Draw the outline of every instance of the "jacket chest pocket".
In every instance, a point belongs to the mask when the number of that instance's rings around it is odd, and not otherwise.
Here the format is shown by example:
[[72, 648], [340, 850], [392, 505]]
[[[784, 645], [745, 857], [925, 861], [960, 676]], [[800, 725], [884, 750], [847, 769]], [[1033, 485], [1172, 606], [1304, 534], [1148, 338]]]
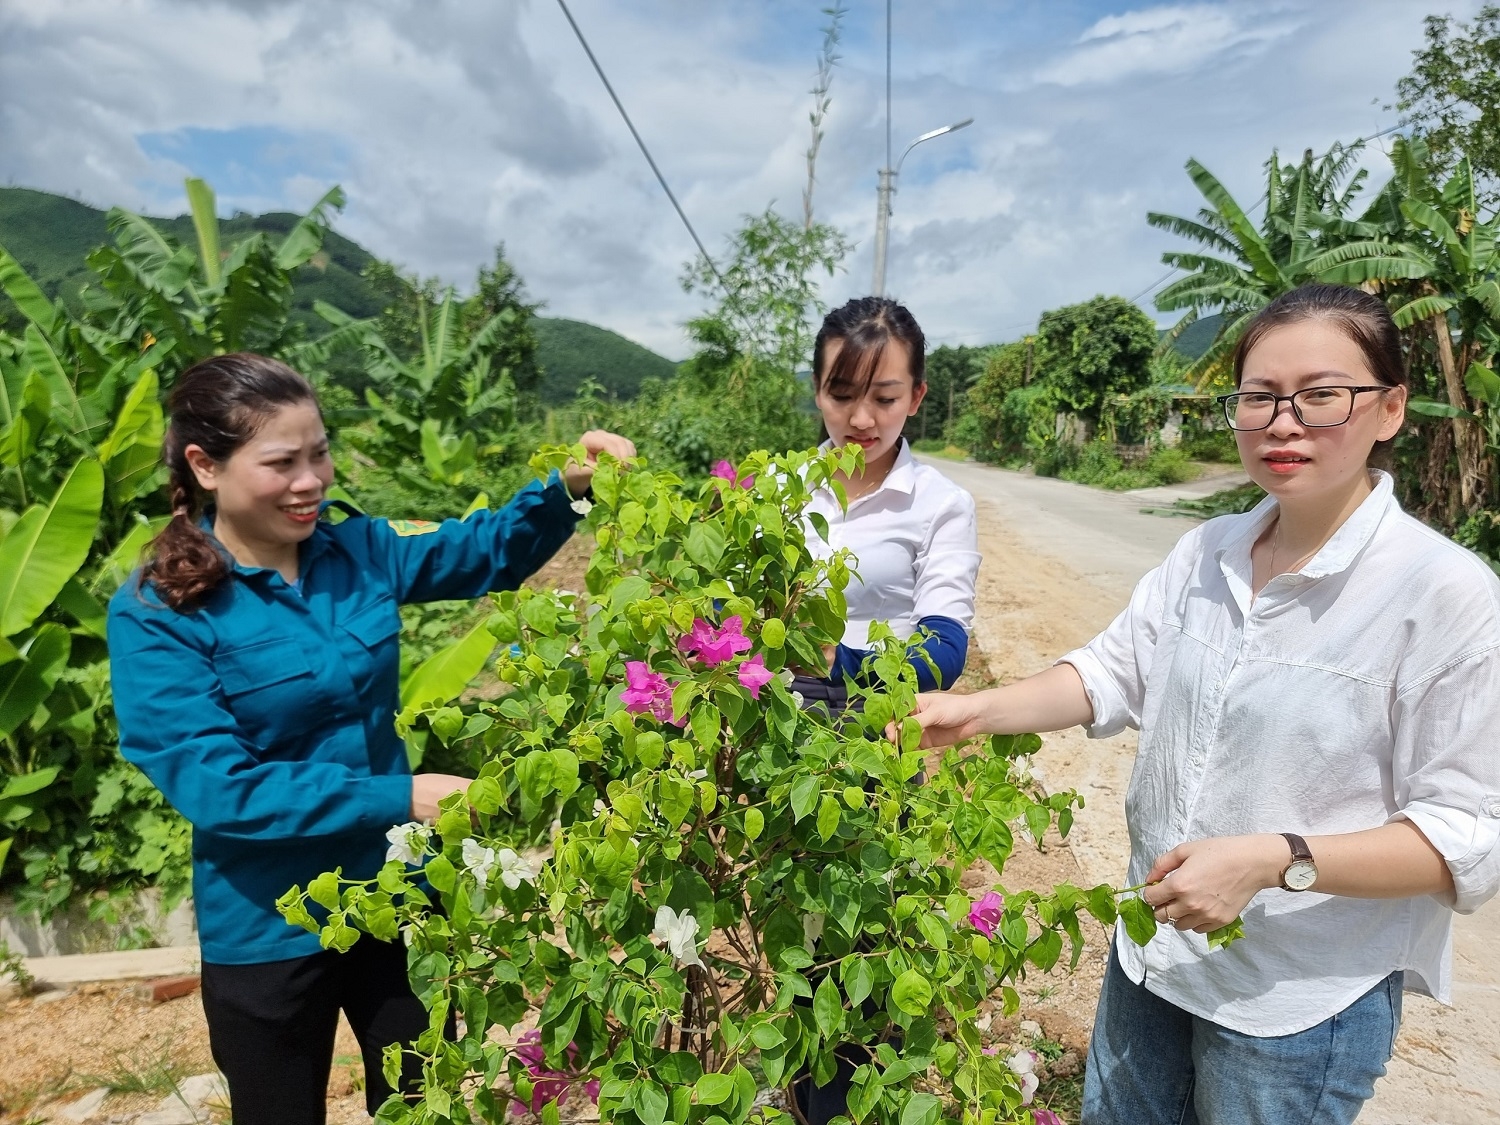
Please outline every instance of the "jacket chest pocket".
[[309, 717], [317, 713], [320, 702], [317, 677], [301, 645], [291, 638], [277, 638], [219, 652], [215, 657], [215, 665], [230, 709], [251, 741], [265, 751], [274, 752], [278, 746], [303, 734], [314, 724]]
[[356, 689], [365, 700], [378, 700], [387, 708], [393, 706], [399, 691], [400, 660], [399, 653], [400, 614], [396, 601], [389, 597], [383, 597], [338, 622], [339, 643]]

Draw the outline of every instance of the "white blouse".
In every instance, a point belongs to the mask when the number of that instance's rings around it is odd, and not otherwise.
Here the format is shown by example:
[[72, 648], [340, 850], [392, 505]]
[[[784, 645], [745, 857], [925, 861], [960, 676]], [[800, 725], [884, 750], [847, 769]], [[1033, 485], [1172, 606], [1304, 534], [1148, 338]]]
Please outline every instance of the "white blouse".
[[1266, 1037], [1304, 1031], [1342, 1010], [1393, 970], [1407, 970], [1407, 986], [1448, 1001], [1451, 983], [1451, 911], [1471, 912], [1495, 894], [1500, 876], [1500, 758], [1500, 581], [1482, 560], [1403, 513], [1383, 472], [1372, 493], [1301, 572], [1275, 577], [1252, 599], [1250, 549], [1277, 510], [1271, 497], [1247, 514], [1214, 519], [1185, 535], [1162, 565], [1141, 580], [1127, 609], [1097, 638], [1061, 659], [1078, 669], [1094, 709], [1093, 738], [1131, 726], [1142, 732], [1126, 803], [1132, 850], [1128, 883], [1140, 883], [1156, 858], [1182, 842], [1208, 837], [1289, 831], [1307, 836], [1359, 831], [1404, 818], [1414, 823], [1448, 862], [1456, 888], [1456, 903], [1429, 897], [1375, 900], [1271, 889], [1258, 893], [1243, 913], [1245, 938], [1210, 954], [1204, 936], [1163, 926], [1144, 950], [1117, 931], [1116, 947], [1127, 976], [1178, 1007], [1242, 1033]]
[[846, 546], [855, 554], [857, 579], [845, 589], [849, 613], [843, 644], [856, 649], [869, 648], [868, 627], [875, 621], [886, 622], [904, 640], [916, 632], [920, 618], [938, 615], [956, 620], [967, 630], [972, 627], [979, 556], [975, 504], [971, 495], [938, 471], [915, 460], [904, 438], [893, 466], [878, 489], [851, 502], [846, 514], [830, 489], [817, 489], [806, 511], [823, 515], [829, 526], [828, 540], [809, 529], [808, 550], [823, 558]]

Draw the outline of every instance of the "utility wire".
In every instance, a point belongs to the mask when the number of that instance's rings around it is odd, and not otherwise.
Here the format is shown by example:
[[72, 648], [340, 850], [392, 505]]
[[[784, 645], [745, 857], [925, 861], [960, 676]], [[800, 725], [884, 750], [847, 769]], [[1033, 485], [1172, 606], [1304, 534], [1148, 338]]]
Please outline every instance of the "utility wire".
[[727, 291], [728, 287], [714, 260], [705, 247], [652, 156], [586, 39], [564, 0], [556, 0], [595, 70], [667, 197], [720, 285]]

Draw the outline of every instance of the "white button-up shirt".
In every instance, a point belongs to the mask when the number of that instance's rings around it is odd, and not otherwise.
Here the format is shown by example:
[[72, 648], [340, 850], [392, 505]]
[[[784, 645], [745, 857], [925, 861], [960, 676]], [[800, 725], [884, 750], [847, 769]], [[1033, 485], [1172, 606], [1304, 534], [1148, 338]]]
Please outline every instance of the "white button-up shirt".
[[979, 561], [976, 510], [972, 495], [936, 470], [916, 461], [904, 439], [893, 466], [878, 489], [851, 502], [846, 514], [830, 489], [817, 489], [805, 512], [821, 514], [828, 522], [828, 541], [810, 529], [807, 542], [809, 551], [824, 558], [847, 546], [855, 555], [857, 579], [845, 590], [848, 612], [844, 644], [857, 649], [869, 648], [868, 628], [875, 621], [887, 622], [900, 639], [914, 635], [921, 617], [940, 616], [956, 620], [967, 630], [972, 626]]
[[1455, 881], [1456, 903], [1426, 897], [1376, 900], [1272, 889], [1259, 892], [1243, 912], [1245, 939], [1210, 954], [1204, 936], [1163, 926], [1144, 950], [1117, 931], [1116, 948], [1127, 976], [1178, 1007], [1242, 1033], [1267, 1037], [1304, 1031], [1341, 1011], [1389, 973], [1406, 969], [1408, 987], [1448, 1001], [1451, 982], [1451, 909], [1470, 913], [1494, 894], [1500, 879], [1500, 752], [1500, 581], [1482, 560], [1401, 512], [1388, 476], [1380, 473], [1373, 492], [1301, 572], [1275, 577], [1252, 598], [1251, 547], [1276, 513], [1270, 497], [1250, 513], [1211, 520], [1186, 534], [1162, 565], [1139, 582], [1128, 608], [1091, 643], [1061, 658], [1078, 669], [1095, 711], [1090, 736], [1108, 736], [1128, 725], [1142, 731], [1125, 807], [1131, 836], [1130, 885], [1141, 883], [1156, 858], [1182, 842], [1209, 837], [1289, 831], [1307, 836], [1361, 831], [1404, 817], [1415, 824], [1447, 861]]

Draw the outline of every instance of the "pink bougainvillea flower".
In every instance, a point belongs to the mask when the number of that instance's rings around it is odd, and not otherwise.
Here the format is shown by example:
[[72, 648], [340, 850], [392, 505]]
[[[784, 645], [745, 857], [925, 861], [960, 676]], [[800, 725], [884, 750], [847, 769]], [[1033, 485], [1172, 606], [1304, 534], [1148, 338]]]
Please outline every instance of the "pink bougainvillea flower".
[[753, 474], [748, 474], [743, 477], [739, 476], [734, 465], [727, 460], [720, 460], [713, 468], [710, 475], [715, 478], [725, 480], [732, 487], [747, 489], [751, 488], [755, 479]]
[[1001, 920], [1005, 898], [995, 891], [990, 891], [971, 905], [968, 917], [970, 923], [988, 939], [993, 939], [996, 928]]
[[1034, 1125], [1064, 1125], [1064, 1123], [1058, 1115], [1049, 1109], [1041, 1108], [1036, 1108], [1032, 1110]]
[[[514, 1049], [515, 1055], [525, 1064], [533, 1082], [533, 1089], [529, 1109], [534, 1114], [539, 1114], [547, 1103], [556, 1100], [560, 1106], [566, 1101], [581, 1076], [548, 1068], [545, 1062], [545, 1055], [541, 1045], [541, 1030], [533, 1029], [522, 1036]], [[600, 1084], [598, 1080], [591, 1079], [582, 1083], [585, 1094], [597, 1104]], [[527, 1104], [516, 1099], [511, 1106], [513, 1114], [522, 1115], [528, 1111]], [[569, 1065], [573, 1064], [576, 1057], [576, 1045], [570, 1043], [567, 1050]]]
[[673, 721], [671, 697], [673, 689], [664, 676], [651, 671], [648, 665], [641, 661], [630, 661], [626, 663], [626, 686], [622, 691], [621, 698], [628, 712], [650, 714], [660, 722], [668, 723]]
[[754, 699], [758, 700], [759, 692], [763, 686], [775, 678], [775, 674], [766, 668], [762, 656], [758, 654], [741, 663], [737, 673], [740, 684], [748, 690]]
[[722, 664], [752, 647], [752, 642], [743, 632], [742, 618], [737, 615], [726, 619], [722, 626], [716, 628], [709, 622], [701, 618], [695, 619], [691, 631], [678, 639], [679, 650], [686, 655], [695, 656], [705, 664], [712, 667]]

